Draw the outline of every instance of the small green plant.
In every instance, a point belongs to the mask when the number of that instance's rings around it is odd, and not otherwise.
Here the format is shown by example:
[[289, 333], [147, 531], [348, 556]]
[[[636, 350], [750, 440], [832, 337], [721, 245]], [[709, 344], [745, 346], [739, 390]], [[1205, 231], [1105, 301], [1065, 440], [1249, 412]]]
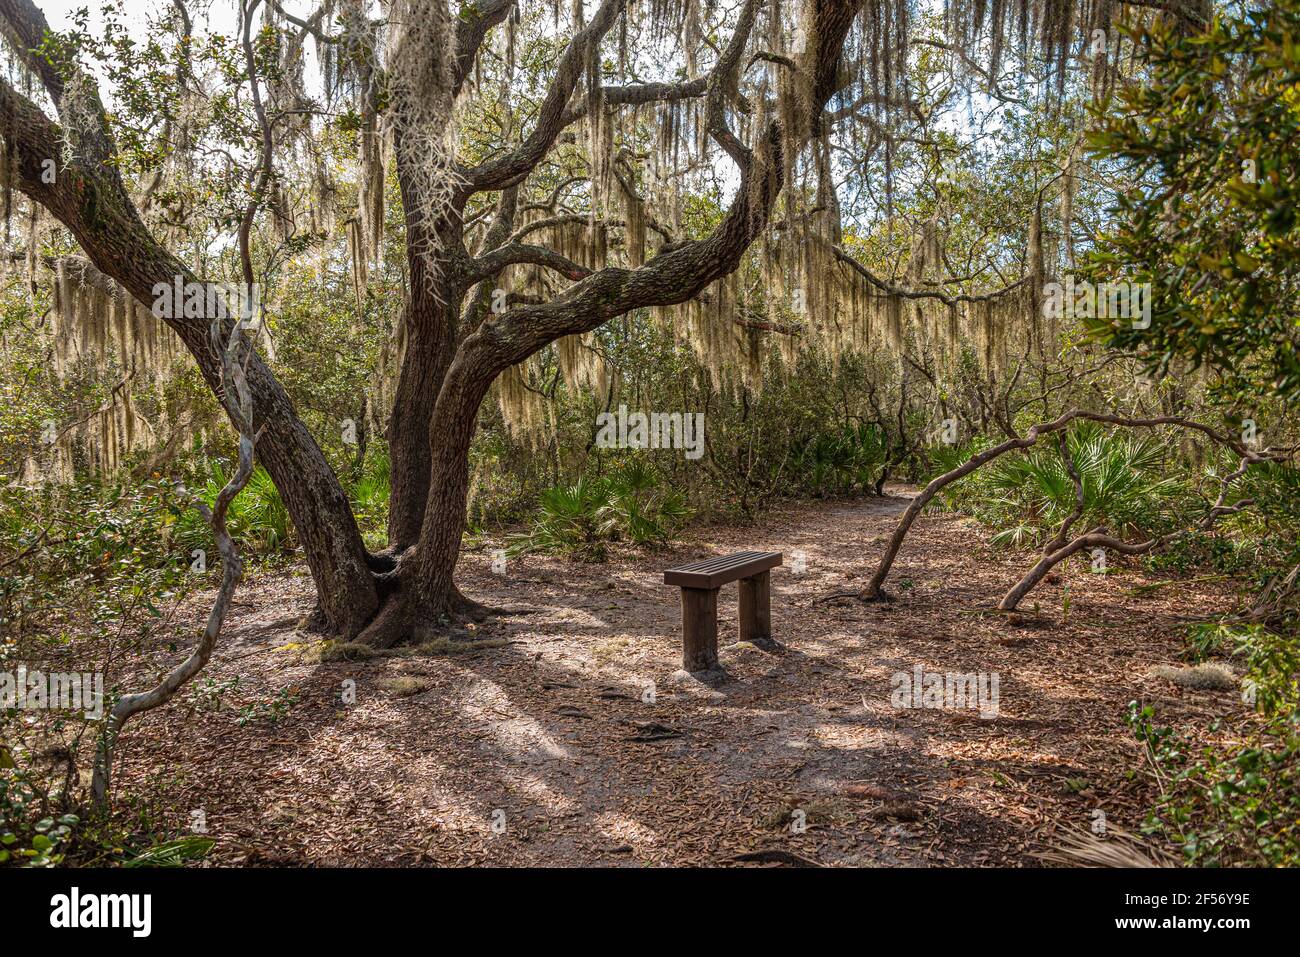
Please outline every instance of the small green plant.
[[273, 724], [281, 720], [298, 701], [297, 688], [281, 688], [270, 701], [255, 701], [240, 708], [238, 722], [240, 726], [257, 721], [263, 721]]
[[390, 489], [390, 462], [387, 454], [377, 454], [368, 458], [366, 470], [350, 485], [349, 495], [357, 522], [368, 545], [377, 550], [386, 544], [386, 527]]
[[[1169, 511], [1182, 487], [1165, 474], [1164, 446], [1150, 437], [1135, 437], [1089, 422], [1072, 427], [1066, 442], [1082, 486], [1084, 509], [1078, 525], [1088, 528], [1103, 526], [1120, 535], [1151, 533], [1167, 524]], [[1013, 546], [1038, 543], [1077, 508], [1075, 484], [1058, 448], [1040, 444], [1022, 456], [1004, 456], [990, 465], [982, 478], [991, 497], [992, 513], [1014, 523], [992, 539], [995, 545]]]
[[131, 868], [148, 867], [180, 867], [187, 863], [204, 859], [215, 845], [215, 840], [197, 836], [186, 836], [154, 845], [123, 861], [123, 867]]
[[[254, 470], [245, 488], [231, 504], [228, 514], [227, 523], [231, 535], [241, 547], [243, 554], [265, 557], [275, 556], [288, 550], [292, 544], [292, 524], [286, 507], [277, 488], [264, 468], [258, 466]], [[182, 541], [204, 548], [209, 539], [208, 533], [198, 512], [191, 510], [181, 516], [179, 524]], [[228, 479], [229, 464], [215, 460], [210, 463], [205, 483], [200, 494], [210, 505]]]
[[[64, 862], [65, 849], [71, 838], [73, 829], [80, 821], [77, 815], [68, 813], [57, 818], [45, 817], [34, 823], [25, 838], [12, 830], [0, 831], [0, 864], [15, 863], [29, 867], [52, 867]], [[17, 793], [0, 782], [0, 802], [8, 802], [13, 809], [21, 812], [26, 810], [26, 802], [19, 799]]]
[[[1149, 534], [1169, 528], [1182, 508], [1187, 494], [1183, 483], [1171, 477], [1166, 447], [1151, 436], [1137, 437], [1091, 422], [1080, 422], [1071, 427], [1065, 439], [1082, 487], [1084, 511], [1075, 524], [1079, 530], [1103, 526], [1120, 536]], [[931, 504], [941, 511], [962, 511], [999, 530], [991, 539], [995, 546], [1019, 549], [1041, 545], [1077, 507], [1075, 483], [1056, 443], [1043, 442], [1021, 454], [1009, 453], [944, 488]], [[991, 444], [980, 436], [966, 444], [937, 446], [926, 451], [929, 465], [923, 476], [927, 480], [954, 469]]]
[[206, 678], [202, 683], [197, 683], [187, 698], [187, 705], [191, 711], [220, 711], [223, 705], [224, 696], [236, 690], [240, 681], [239, 676], [222, 681], [218, 681], [211, 677]]

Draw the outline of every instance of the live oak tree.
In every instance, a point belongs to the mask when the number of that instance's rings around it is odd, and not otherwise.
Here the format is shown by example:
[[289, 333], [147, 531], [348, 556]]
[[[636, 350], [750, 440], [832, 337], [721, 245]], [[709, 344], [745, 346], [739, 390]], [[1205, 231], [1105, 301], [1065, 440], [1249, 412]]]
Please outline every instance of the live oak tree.
[[[258, 282], [253, 230], [268, 214], [283, 220], [286, 201], [277, 165], [324, 111], [302, 78], [302, 45], [315, 41], [329, 92], [343, 97], [357, 141], [357, 210], [347, 225], [358, 284], [384, 235], [383, 189], [388, 161], [399, 186], [406, 276], [394, 385], [386, 418], [392, 477], [387, 548], [375, 555], [366, 550], [338, 479], [267, 364], [254, 355], [247, 367], [260, 459], [283, 496], [317, 587], [319, 628], [380, 646], [401, 642], [441, 618], [476, 611], [453, 580], [465, 522], [469, 453], [480, 405], [496, 382], [507, 406], [524, 402], [523, 363], [554, 345], [574, 382], [598, 383], [601, 372], [583, 337], [614, 318], [647, 308], [680, 325], [707, 350], [735, 352], [738, 332], [776, 331], [785, 317], [738, 314], [734, 274], [756, 247], [762, 274], [773, 282], [769, 311], [797, 295], [803, 313], [844, 315], [818, 331], [836, 350], [882, 333], [897, 339], [907, 322], [954, 342], [969, 328], [992, 364], [1016, 322], [1036, 315], [1043, 276], [1041, 230], [1031, 227], [1023, 277], [986, 296], [918, 292], [941, 258], [938, 213], [918, 232], [903, 284], [881, 280], [846, 251], [836, 182], [837, 150], [888, 151], [899, 122], [917, 110], [908, 87], [908, 41], [917, 27], [907, 0], [740, 0], [733, 4], [625, 0], [521, 7], [511, 0], [477, 0], [452, 11], [444, 0], [338, 0], [298, 15], [277, 0], [239, 0], [239, 41], [221, 54], [227, 112], [247, 119], [230, 125], [245, 202], [232, 218], [244, 283]], [[54, 35], [33, 0], [0, 0], [0, 32], [31, 84], [0, 83], [0, 127], [8, 158], [6, 180], [68, 229], [86, 257], [83, 274], [148, 309], [159, 286], [202, 281], [162, 234], [148, 208], [158, 179], [137, 183], [122, 174], [122, 139], [137, 136], [107, 109], [89, 69]], [[955, 0], [944, 11], [950, 54], [997, 85], [1003, 63], [1036, 50], [1058, 69], [1129, 13], [1199, 17], [1199, 4], [1053, 0], [1013, 5]], [[222, 401], [220, 358], [205, 315], [165, 319]], [[714, 170], [730, 198], [705, 230], [685, 226], [682, 194]], [[192, 150], [182, 111], [168, 111], [160, 137], [167, 151]], [[524, 35], [553, 52], [525, 74], [541, 91], [526, 89], [516, 57]], [[177, 98], [194, 97], [197, 83], [182, 56], [174, 74]], [[186, 50], [191, 22], [183, 0], [174, 0]]]

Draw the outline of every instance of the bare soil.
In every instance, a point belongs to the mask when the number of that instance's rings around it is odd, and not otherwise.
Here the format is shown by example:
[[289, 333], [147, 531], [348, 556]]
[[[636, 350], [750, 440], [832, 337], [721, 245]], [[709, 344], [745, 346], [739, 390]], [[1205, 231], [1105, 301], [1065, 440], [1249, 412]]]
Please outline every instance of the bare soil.
[[[825, 596], [862, 582], [908, 498], [898, 487], [887, 499], [795, 504], [767, 515], [756, 525], [701, 526], [669, 550], [618, 550], [602, 565], [541, 556], [510, 560], [504, 575], [492, 574], [489, 547], [462, 558], [460, 587], [479, 601], [512, 610], [462, 636], [487, 640], [467, 651], [319, 663], [319, 641], [295, 629], [312, 602], [305, 571], [261, 573], [243, 585], [206, 679], [240, 682], [214, 708], [171, 706], [131, 725], [119, 743], [118, 807], [148, 793], [153, 823], [183, 832], [199, 810], [216, 845], [209, 862], [320, 865], [696, 865], [755, 864], [1036, 866], [1064, 828], [1087, 832], [1099, 808], [1113, 827], [1136, 828], [1153, 788], [1140, 748], [1123, 718], [1128, 701], [1155, 702], [1165, 723], [1205, 730], [1214, 717], [1246, 714], [1234, 691], [1188, 691], [1147, 675], [1150, 666], [1178, 662], [1187, 623], [1223, 611], [1233, 600], [1224, 583], [1182, 583], [1135, 596], [1134, 587], [1168, 578], [1128, 566], [1094, 576], [1084, 562], [1063, 569], [1024, 602], [1024, 615], [1010, 621], [990, 610], [1034, 557], [989, 549], [987, 531], [957, 516], [933, 514], [918, 521], [892, 574], [890, 603], [827, 602]], [[678, 591], [662, 583], [663, 568], [745, 548], [782, 551], [787, 563], [772, 573], [773, 651], [736, 643], [736, 585], [724, 587], [719, 605], [721, 658], [730, 680], [712, 687], [681, 676]], [[890, 677], [919, 665], [928, 672], [997, 674], [999, 714], [988, 719], [969, 709], [895, 708]], [[181, 652], [159, 646], [151, 664], [159, 668]], [[184, 613], [197, 626], [207, 610], [200, 597]], [[807, 556], [803, 575], [790, 569], [796, 550]]]

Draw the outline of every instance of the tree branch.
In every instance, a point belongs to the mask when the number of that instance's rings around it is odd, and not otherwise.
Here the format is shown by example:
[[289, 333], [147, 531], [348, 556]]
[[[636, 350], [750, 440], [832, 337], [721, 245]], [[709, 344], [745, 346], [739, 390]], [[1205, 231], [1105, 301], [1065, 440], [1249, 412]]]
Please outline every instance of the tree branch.
[[472, 0], [461, 5], [456, 18], [456, 58], [454, 77], [453, 95], [458, 94], [472, 69], [476, 57], [489, 29], [505, 21], [514, 7], [516, 0], [484, 0], [477, 2]]
[[584, 61], [590, 44], [598, 44], [623, 10], [628, 0], [604, 0], [589, 24], [572, 37], [558, 63], [555, 75], [540, 108], [534, 130], [515, 148], [498, 155], [471, 169], [461, 171], [464, 182], [460, 189], [463, 197], [482, 191], [499, 189], [528, 174], [550, 149], [562, 129], [565, 109], [583, 72]]
[[112, 751], [117, 738], [128, 720], [137, 714], [163, 706], [206, 665], [212, 654], [243, 571], [240, 555], [227, 529], [226, 515], [232, 501], [246, 485], [253, 471], [254, 451], [262, 430], [254, 432], [252, 395], [246, 381], [245, 368], [252, 355], [251, 345], [242, 341], [242, 324], [236, 323], [223, 349], [222, 342], [222, 323], [214, 321], [211, 328], [213, 348], [221, 354], [227, 405], [239, 433], [238, 465], [235, 473], [219, 493], [211, 509], [199, 499], [194, 505], [212, 530], [222, 561], [222, 580], [200, 641], [186, 658], [149, 691], [123, 695], [112, 708], [97, 749], [91, 791], [96, 804], [106, 806], [111, 780]]
[[1254, 452], [1240, 441], [1201, 423], [1178, 416], [1164, 416], [1149, 418], [1136, 418], [1072, 409], [1051, 422], [1035, 424], [1021, 437], [1015, 437], [974, 455], [963, 464], [931, 480], [911, 502], [901, 517], [887, 545], [886, 550], [870, 580], [858, 597], [868, 600], [884, 598], [883, 585], [911, 526], [919, 514], [940, 490], [1007, 452], [1030, 447], [1045, 435], [1065, 429], [1076, 419], [1129, 427], [1154, 427], [1164, 425], [1174, 425], [1201, 432], [1220, 444], [1230, 448], [1244, 459], [1253, 462], [1271, 459], [1269, 455]]
[[571, 280], [579, 280], [591, 274], [591, 270], [574, 262], [556, 251], [544, 246], [514, 242], [493, 249], [470, 261], [467, 267], [466, 277], [469, 282], [477, 282], [494, 276], [507, 266], [526, 263], [544, 266], [554, 270]]

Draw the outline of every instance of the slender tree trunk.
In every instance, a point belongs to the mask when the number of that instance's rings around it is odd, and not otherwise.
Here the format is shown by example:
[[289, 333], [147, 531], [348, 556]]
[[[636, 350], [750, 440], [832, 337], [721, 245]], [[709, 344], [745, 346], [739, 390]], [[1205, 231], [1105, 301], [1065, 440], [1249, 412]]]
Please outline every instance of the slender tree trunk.
[[[378, 605], [378, 597], [366, 550], [347, 497], [336, 475], [303, 422], [299, 419], [286, 392], [267, 366], [254, 354], [247, 368], [248, 385], [253, 397], [256, 425], [264, 431], [256, 456], [277, 486], [296, 531], [315, 584], [319, 603], [312, 625], [331, 635], [352, 638], [371, 617]], [[128, 226], [120, 229], [105, 229], [97, 236], [77, 234], [83, 248], [101, 271], [117, 280], [138, 302], [151, 307], [156, 284], [172, 285], [178, 275], [186, 283], [200, 282], [181, 262]], [[168, 322], [194, 357], [207, 384], [219, 398], [223, 395], [220, 358], [209, 343], [207, 319], [173, 319]]]
[[171, 670], [155, 687], [146, 692], [122, 695], [113, 706], [101, 734], [93, 767], [91, 792], [94, 803], [101, 808], [107, 808], [111, 781], [113, 746], [126, 723], [134, 715], [163, 706], [205, 667], [214, 650], [243, 571], [239, 552], [227, 529], [226, 518], [229, 505], [246, 485], [253, 471], [254, 451], [258, 439], [253, 420], [253, 403], [242, 365], [244, 350], [252, 347], [242, 342], [242, 329], [234, 327], [229, 340], [213, 342], [214, 348], [222, 350], [223, 385], [228, 391], [229, 412], [239, 431], [239, 450], [236, 471], [220, 491], [212, 507], [199, 500], [193, 504], [209, 526], [222, 561], [221, 582], [202, 636], [185, 660]]

